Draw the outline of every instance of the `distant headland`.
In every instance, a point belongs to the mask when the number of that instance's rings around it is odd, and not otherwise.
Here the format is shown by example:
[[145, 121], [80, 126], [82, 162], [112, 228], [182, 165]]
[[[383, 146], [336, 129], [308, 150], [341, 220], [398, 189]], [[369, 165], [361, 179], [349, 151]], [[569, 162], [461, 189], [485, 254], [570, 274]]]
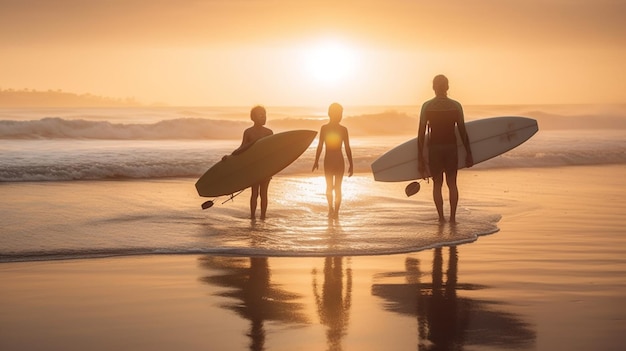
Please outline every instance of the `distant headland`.
[[89, 94], [79, 94], [57, 90], [53, 90], [41, 91], [29, 89], [18, 90], [12, 89], [0, 89], [0, 107], [8, 108], [37, 107], [124, 107], [141, 106], [143, 105], [133, 98], [115, 98], [100, 96]]

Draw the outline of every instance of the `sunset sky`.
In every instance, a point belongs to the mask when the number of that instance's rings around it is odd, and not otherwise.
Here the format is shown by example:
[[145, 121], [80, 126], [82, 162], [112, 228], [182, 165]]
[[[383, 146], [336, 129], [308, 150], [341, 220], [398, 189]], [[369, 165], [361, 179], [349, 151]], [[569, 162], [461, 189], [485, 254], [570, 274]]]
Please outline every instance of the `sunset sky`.
[[445, 73], [451, 81], [450, 96], [466, 104], [626, 103], [626, 1], [616, 0], [493, 0], [433, 1], [412, 0], [308, 1], [280, 0], [0, 0], [0, 88], [54, 90], [117, 97], [133, 97], [146, 104], [158, 102], [174, 105], [247, 106], [252, 104], [310, 106], [339, 101], [346, 105], [415, 105], [432, 96], [431, 81], [434, 74]]

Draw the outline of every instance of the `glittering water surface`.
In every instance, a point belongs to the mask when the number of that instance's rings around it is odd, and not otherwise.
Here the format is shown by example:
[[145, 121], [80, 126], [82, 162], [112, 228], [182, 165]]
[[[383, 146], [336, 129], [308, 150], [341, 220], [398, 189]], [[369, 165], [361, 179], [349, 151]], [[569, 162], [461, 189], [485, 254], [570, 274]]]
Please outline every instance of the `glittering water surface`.
[[480, 235], [496, 232], [499, 215], [465, 202], [459, 209], [457, 225], [440, 225], [427, 190], [409, 198], [404, 195], [402, 183], [377, 183], [368, 175], [356, 175], [344, 181], [343, 203], [338, 219], [328, 219], [324, 178], [318, 174], [314, 176], [275, 176], [270, 185], [270, 204], [266, 220], [250, 220], [248, 190], [231, 200], [223, 197], [214, 200], [215, 206], [203, 211], [199, 204], [208, 199], [198, 197], [193, 186], [195, 179], [139, 181], [98, 181], [1, 184], [6, 201], [1, 204], [4, 227], [0, 237], [0, 254], [3, 261], [160, 253], [203, 253], [274, 256], [373, 255], [417, 251], [440, 245], [475, 241]]

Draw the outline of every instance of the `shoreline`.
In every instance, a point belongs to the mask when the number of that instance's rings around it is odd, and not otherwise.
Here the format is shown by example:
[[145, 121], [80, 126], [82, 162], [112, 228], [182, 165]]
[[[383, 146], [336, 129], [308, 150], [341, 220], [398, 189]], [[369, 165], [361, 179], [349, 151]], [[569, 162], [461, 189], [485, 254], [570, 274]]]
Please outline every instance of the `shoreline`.
[[[587, 166], [550, 169], [463, 171], [458, 178], [462, 196], [458, 208], [470, 216], [482, 209], [496, 209], [503, 217], [497, 224], [500, 231], [469, 244], [395, 255], [335, 257], [271, 257], [221, 256], [200, 254], [135, 256], [0, 264], [0, 276], [5, 283], [0, 291], [0, 348], [15, 350], [52, 349], [79, 350], [141, 349], [166, 350], [174, 348], [236, 350], [246, 349], [293, 350], [343, 349], [348, 350], [411, 350], [434, 347], [486, 351], [504, 348], [514, 350], [620, 350], [626, 341], [626, 280], [626, 237], [624, 233], [626, 202], [615, 189], [626, 189], [626, 166]], [[409, 207], [433, 210], [426, 184], [423, 197], [406, 203]], [[246, 211], [246, 200], [224, 208], [227, 216]], [[161, 183], [164, 196], [168, 196], [167, 184], [180, 184], [177, 180]]]

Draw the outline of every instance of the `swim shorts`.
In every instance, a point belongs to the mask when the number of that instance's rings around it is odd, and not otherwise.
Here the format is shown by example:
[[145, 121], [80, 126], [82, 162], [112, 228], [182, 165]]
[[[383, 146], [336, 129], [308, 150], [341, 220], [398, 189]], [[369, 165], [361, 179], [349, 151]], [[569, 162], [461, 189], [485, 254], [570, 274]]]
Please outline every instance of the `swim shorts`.
[[431, 176], [434, 176], [442, 173], [451, 174], [455, 173], [458, 169], [458, 150], [456, 144], [431, 144], [429, 147], [429, 164]]

